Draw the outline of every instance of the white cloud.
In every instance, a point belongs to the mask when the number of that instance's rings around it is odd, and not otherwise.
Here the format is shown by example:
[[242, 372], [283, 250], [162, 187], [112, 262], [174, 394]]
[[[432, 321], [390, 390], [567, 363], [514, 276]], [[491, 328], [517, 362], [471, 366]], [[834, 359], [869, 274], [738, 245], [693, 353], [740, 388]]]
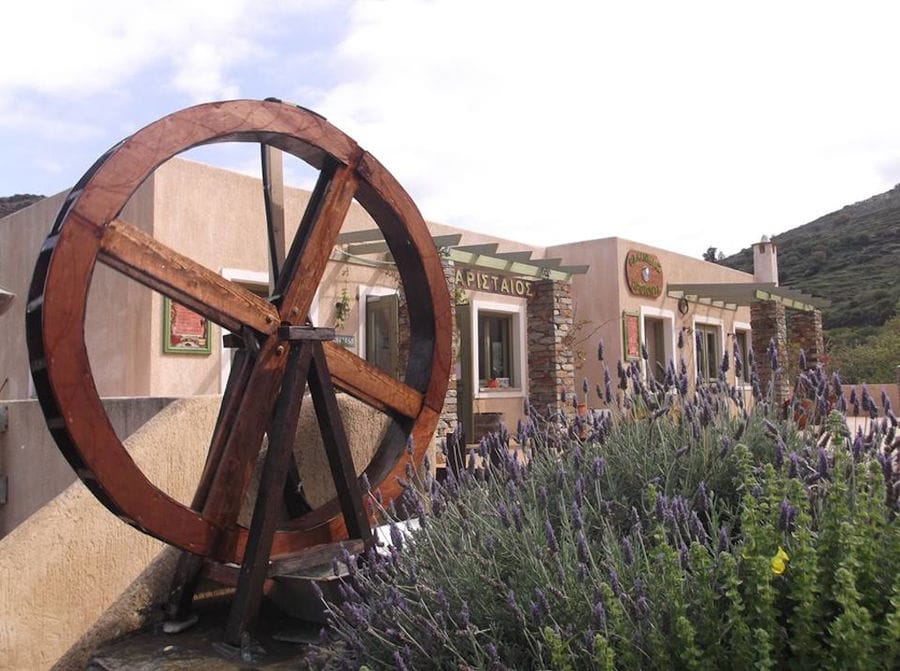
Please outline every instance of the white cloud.
[[710, 244], [732, 252], [767, 234], [777, 233], [887, 187], [884, 167], [900, 148], [899, 97], [893, 85], [893, 43], [894, 9], [854, 4], [851, 12], [821, 4], [758, 3], [745, 8], [717, 3], [599, 3], [559, 2], [548, 5], [411, 0], [355, 3], [348, 36], [339, 48], [344, 81], [323, 96], [320, 110], [378, 156], [410, 190], [427, 217], [541, 243], [620, 235], [699, 256]]

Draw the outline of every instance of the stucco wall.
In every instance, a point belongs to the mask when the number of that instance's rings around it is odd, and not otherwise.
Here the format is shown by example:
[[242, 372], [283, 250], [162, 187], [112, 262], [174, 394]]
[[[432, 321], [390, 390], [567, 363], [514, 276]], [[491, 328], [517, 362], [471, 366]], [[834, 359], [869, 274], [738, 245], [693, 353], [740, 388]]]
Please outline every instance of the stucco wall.
[[[615, 362], [624, 358], [622, 314], [625, 310], [639, 312], [643, 306], [652, 310], [671, 313], [674, 329], [672, 349], [676, 360], [680, 354], [674, 344], [680, 328], [692, 329], [695, 320], [712, 319], [721, 320], [725, 334], [733, 333], [735, 322], [750, 324], [749, 308], [742, 307], [732, 311], [690, 302], [688, 314], [679, 315], [676, 300], [666, 296], [665, 285], [671, 283], [686, 283], [753, 282], [752, 275], [641, 243], [619, 238], [606, 238], [546, 248], [547, 256], [562, 256], [569, 265], [590, 264], [588, 273], [573, 277], [573, 293], [575, 306], [576, 338], [585, 359], [576, 373], [576, 387], [580, 389], [581, 381], [587, 377], [592, 390], [595, 384], [603, 382], [603, 366], [597, 359], [597, 346], [602, 336], [605, 347], [605, 359], [615, 384]], [[663, 269], [663, 292], [657, 299], [636, 296], [631, 293], [625, 280], [625, 258], [631, 248], [657, 256]], [[689, 370], [694, 371], [693, 342], [690, 331], [685, 331], [684, 357]], [[724, 343], [730, 352], [731, 342], [726, 336]], [[588, 397], [594, 401], [597, 397], [592, 391]], [[734, 373], [732, 369], [729, 374], [732, 383]]]
[[64, 193], [51, 198], [47, 198], [0, 220], [0, 284], [13, 292], [16, 296], [9, 310], [0, 317], [0, 370], [0, 385], [8, 379], [7, 385], [0, 398], [28, 398], [30, 377], [24, 330], [28, 289], [37, 255], [60, 205], [64, 199]]
[[[130, 527], [108, 512], [80, 482], [73, 484], [0, 541], [0, 669], [21, 670], [50, 668], [131, 584], [164, 545]], [[218, 408], [218, 397], [201, 397], [173, 402], [125, 442], [131, 454], [147, 476], [181, 500], [190, 498], [199, 477]]]
[[[75, 481], [76, 475], [64, 458], [47, 430], [44, 416], [36, 399], [0, 402], [8, 410], [8, 429], [0, 434], [0, 473], [8, 477], [8, 500], [0, 506], [0, 538], [6, 535], [29, 516]], [[174, 399], [168, 398], [150, 398], [104, 399], [103, 405], [118, 436], [127, 438]]]

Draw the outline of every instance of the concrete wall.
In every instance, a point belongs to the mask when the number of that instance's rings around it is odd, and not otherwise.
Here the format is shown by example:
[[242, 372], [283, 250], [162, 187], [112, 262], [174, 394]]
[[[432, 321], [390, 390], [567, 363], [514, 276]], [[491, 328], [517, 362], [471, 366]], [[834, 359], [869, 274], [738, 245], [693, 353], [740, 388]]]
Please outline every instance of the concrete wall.
[[[75, 481], [77, 476], [62, 455], [47, 429], [44, 417], [36, 400], [0, 402], [8, 410], [8, 429], [0, 434], [0, 473], [8, 478], [8, 497], [6, 504], [0, 504], [0, 538], [6, 535], [33, 513]], [[103, 405], [117, 434], [124, 439], [132, 434], [173, 400], [169, 398], [104, 399]]]
[[[47, 669], [74, 645], [120, 596], [163, 548], [163, 544], [133, 529], [105, 510], [82, 484], [77, 481], [0, 541], [0, 670]], [[180, 500], [190, 499], [199, 477], [218, 408], [218, 397], [201, 397], [173, 402], [125, 442], [132, 456], [153, 483], [165, 483], [165, 489]]]

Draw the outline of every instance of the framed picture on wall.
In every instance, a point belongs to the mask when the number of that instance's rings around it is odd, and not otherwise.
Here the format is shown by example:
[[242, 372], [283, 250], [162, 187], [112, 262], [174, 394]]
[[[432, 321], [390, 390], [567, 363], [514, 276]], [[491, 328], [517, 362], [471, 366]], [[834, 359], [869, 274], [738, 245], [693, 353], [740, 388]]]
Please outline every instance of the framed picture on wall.
[[623, 311], [623, 330], [624, 358], [627, 360], [635, 360], [640, 359], [641, 354], [640, 347], [639, 313], [635, 312]]
[[163, 297], [163, 352], [177, 354], [196, 354], [207, 355], [211, 353], [211, 326], [209, 320], [190, 309], [174, 301], [167, 297]]

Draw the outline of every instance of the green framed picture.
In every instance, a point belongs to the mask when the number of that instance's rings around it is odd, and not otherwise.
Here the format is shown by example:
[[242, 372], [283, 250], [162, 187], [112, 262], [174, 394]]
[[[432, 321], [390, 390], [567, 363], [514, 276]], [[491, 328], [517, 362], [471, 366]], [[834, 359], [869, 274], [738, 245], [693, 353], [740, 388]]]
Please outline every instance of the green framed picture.
[[169, 354], [192, 354], [209, 355], [211, 351], [211, 326], [209, 320], [190, 309], [174, 301], [167, 297], [163, 297], [163, 352]]

